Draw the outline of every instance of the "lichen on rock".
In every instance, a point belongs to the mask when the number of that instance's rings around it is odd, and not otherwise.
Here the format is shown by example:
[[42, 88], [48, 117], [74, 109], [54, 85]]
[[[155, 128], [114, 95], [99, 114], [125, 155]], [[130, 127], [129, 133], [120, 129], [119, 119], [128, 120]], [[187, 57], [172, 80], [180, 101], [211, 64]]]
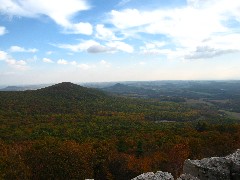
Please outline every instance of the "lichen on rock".
[[159, 171], [154, 174], [153, 172], [144, 173], [132, 179], [133, 180], [174, 180], [173, 175], [172, 177], [171, 173]]

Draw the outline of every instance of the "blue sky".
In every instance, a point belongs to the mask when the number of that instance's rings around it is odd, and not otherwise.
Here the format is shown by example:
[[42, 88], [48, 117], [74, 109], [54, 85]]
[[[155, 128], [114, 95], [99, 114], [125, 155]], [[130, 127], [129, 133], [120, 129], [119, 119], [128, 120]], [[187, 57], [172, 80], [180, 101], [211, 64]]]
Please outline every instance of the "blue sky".
[[137, 80], [177, 80], [240, 79], [240, 1], [232, 0], [115, 0], [0, 0], [0, 85], [26, 84], [55, 83], [64, 81], [81, 82], [122, 81]]

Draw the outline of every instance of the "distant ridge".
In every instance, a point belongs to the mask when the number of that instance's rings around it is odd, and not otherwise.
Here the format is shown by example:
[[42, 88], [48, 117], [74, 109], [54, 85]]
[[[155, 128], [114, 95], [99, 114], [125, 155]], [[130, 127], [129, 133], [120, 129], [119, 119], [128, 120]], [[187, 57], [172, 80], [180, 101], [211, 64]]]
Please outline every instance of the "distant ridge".
[[40, 85], [32, 85], [18, 86], [8, 86], [4, 88], [0, 89], [0, 91], [22, 91], [31, 90], [35, 90], [43, 88], [49, 85], [43, 84]]
[[119, 83], [116, 83], [115, 85], [108, 87], [104, 88], [105, 91], [114, 92], [118, 93], [119, 91], [119, 93], [126, 92], [134, 92], [138, 90], [140, 90], [142, 89], [134, 86], [131, 86]]
[[154, 95], [155, 93], [155, 91], [150, 89], [145, 89], [141, 87], [137, 87], [135, 86], [129, 85], [118, 83], [117, 83], [114, 85], [109, 87], [103, 88], [103, 90], [109, 92], [117, 94], [132, 95], [134, 94], [135, 95], [138, 97], [143, 96], [145, 97], [149, 95]]
[[[98, 104], [107, 101], [112, 98], [100, 90], [89, 88], [83, 87], [79, 85], [69, 82], [63, 82], [58, 84], [57, 84], [40, 89], [36, 90], [18, 91], [10, 91], [0, 92], [0, 99], [5, 101], [0, 102], [0, 106], [3, 109], [19, 112], [32, 113], [38, 114], [39, 113], [77, 113], [93, 111], [95, 112], [103, 107]], [[15, 102], [9, 108], [8, 102]], [[104, 103], [104, 105], [108, 105], [110, 103]], [[6, 103], [3, 102], [6, 101]]]
[[109, 87], [103, 88], [103, 90], [113, 92], [119, 92], [128, 91], [134, 89], [135, 89], [135, 87], [131, 87], [131, 86], [119, 83], [117, 83], [114, 85]]
[[25, 89], [23, 87], [13, 86], [8, 86], [2, 89], [0, 89], [0, 91], [22, 91]]

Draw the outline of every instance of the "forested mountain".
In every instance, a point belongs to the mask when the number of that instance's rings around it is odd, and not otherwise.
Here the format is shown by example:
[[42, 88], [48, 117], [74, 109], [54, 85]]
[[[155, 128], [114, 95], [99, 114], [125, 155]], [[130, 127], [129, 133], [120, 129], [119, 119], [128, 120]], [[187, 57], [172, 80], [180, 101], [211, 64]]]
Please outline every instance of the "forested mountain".
[[49, 112], [54, 113], [61, 113], [81, 111], [86, 111], [88, 108], [91, 109], [91, 107], [96, 108], [94, 105], [99, 101], [108, 98], [105, 94], [99, 91], [92, 89], [85, 88], [74, 84], [65, 82], [48, 87], [37, 90], [30, 90], [18, 92], [0, 92], [0, 105], [2, 110], [9, 111], [13, 111], [23, 113], [42, 113], [44, 114]]
[[107, 94], [102, 91], [84, 87], [71, 83], [65, 82], [37, 90], [32, 90], [17, 92], [0, 92], [0, 101], [1, 111], [14, 113], [27, 114], [47, 114], [58, 113], [62, 114], [81, 113], [79, 114], [88, 113], [95, 114], [95, 115], [107, 113], [111, 114], [115, 112], [122, 113], [133, 113], [144, 114], [144, 117], [150, 120], [158, 120], [187, 121], [196, 120], [200, 115], [199, 111], [180, 104], [167, 102], [160, 102], [153, 100], [132, 99], [121, 97], [115, 97]]
[[98, 105], [97, 103], [101, 104], [108, 100], [109, 97], [104, 93], [100, 91], [93, 89], [82, 87], [78, 85], [71, 83], [65, 82], [37, 90], [30, 90], [18, 92], [0, 92], [0, 104], [3, 110], [10, 111], [14, 110], [15, 112], [36, 113], [46, 114], [47, 113], [65, 113], [87, 111], [93, 109], [98, 109]]
[[[209, 156], [223, 156], [240, 148], [240, 128], [239, 121], [232, 119], [220, 112], [215, 106], [204, 104], [193, 106], [186, 103], [179, 103], [168, 101], [162, 101], [157, 98], [130, 98], [122, 96], [116, 96], [103, 91], [84, 87], [71, 83], [65, 82], [37, 90], [32, 90], [13, 92], [0, 92], [0, 179], [80, 179], [93, 178], [97, 180], [128, 180], [144, 172], [161, 170], [171, 172], [176, 177], [181, 173], [184, 160], [188, 158], [197, 159]], [[117, 84], [114, 88], [124, 87]]]

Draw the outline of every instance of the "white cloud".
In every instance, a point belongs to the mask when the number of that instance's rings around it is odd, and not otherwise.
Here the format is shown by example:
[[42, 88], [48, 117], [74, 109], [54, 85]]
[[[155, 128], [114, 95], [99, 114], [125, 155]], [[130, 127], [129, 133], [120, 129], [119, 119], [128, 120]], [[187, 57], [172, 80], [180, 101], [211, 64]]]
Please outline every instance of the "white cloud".
[[158, 55], [162, 54], [162, 50], [160, 49], [142, 49], [140, 53], [142, 54], [149, 55]]
[[87, 64], [84, 63], [80, 64], [75, 61], [68, 61], [64, 59], [59, 59], [57, 62], [57, 64], [62, 65], [71, 65], [79, 68], [83, 70], [87, 70], [92, 68], [96, 66]]
[[[57, 64], [62, 65], [66, 65], [70, 66], [71, 65], [79, 68], [83, 70], [88, 70], [94, 68], [98, 65], [98, 66], [101, 65], [103, 66], [101, 67], [110, 67], [111, 65], [111, 64], [104, 60], [100, 61], [99, 63], [93, 64], [79, 63], [76, 61], [70, 61], [63, 59], [59, 59], [57, 62]], [[43, 62], [48, 63], [53, 63], [55, 62], [47, 58], [43, 58]]]
[[53, 51], [47, 51], [46, 54], [49, 55], [53, 54]]
[[[38, 18], [42, 16], [47, 16], [67, 30], [71, 31], [74, 33], [86, 34], [88, 35], [91, 33], [85, 29], [89, 30], [90, 25], [89, 24], [80, 22], [75, 24], [71, 22], [71, 19], [76, 13], [81, 11], [90, 9], [90, 7], [85, 0], [70, 0], [66, 1], [52, 0], [51, 1], [47, 0], [26, 0], [28, 1], [21, 0], [17, 1], [13, 0], [0, 0], [0, 5], [1, 3], [0, 10], [1, 12], [9, 16], [16, 16], [34, 18]], [[83, 27], [85, 27], [83, 29], [79, 29]]]
[[53, 45], [59, 47], [59, 48], [68, 49], [75, 52], [81, 52], [86, 51], [90, 53], [102, 53], [106, 52], [113, 53], [119, 51], [127, 52], [128, 53], [132, 53], [134, 50], [132, 46], [123, 42], [119, 41], [114, 41], [108, 42], [104, 45], [102, 45], [99, 43], [93, 40], [89, 40], [85, 41], [82, 41], [81, 43], [73, 45], [74, 44], [61, 44]]
[[143, 19], [143, 17], [141, 13], [136, 9], [126, 9], [122, 11], [120, 11], [112, 10], [110, 14], [111, 18], [111, 23], [115, 25], [117, 28], [124, 29], [140, 26], [146, 24], [147, 24], [150, 19], [147, 20]]
[[[72, 61], [70, 62], [64, 59], [59, 59], [57, 62], [57, 64], [62, 65], [72, 65], [76, 66], [79, 64], [75, 61]], [[43, 58], [43, 60], [42, 61], [46, 63], [54, 63], [54, 61], [48, 58]]]
[[160, 48], [166, 45], [166, 43], [162, 41], [151, 41], [153, 42], [149, 42], [145, 43], [145, 45], [147, 49], [151, 49]]
[[104, 65], [102, 66], [109, 68], [107, 67], [111, 67], [111, 64], [108, 62], [104, 60], [101, 60], [100, 63], [100, 65]]
[[114, 40], [117, 40], [117, 38], [111, 30], [107, 28], [102, 24], [98, 24], [96, 27], [96, 37], [99, 39], [110, 41], [109, 40], [111, 41]]
[[80, 34], [91, 35], [93, 32], [93, 28], [91, 24], [89, 23], [81, 22], [79, 23], [73, 24], [66, 28], [66, 33], [76, 34]]
[[90, 47], [87, 49], [88, 54], [89, 53], [98, 53], [111, 52], [115, 50], [115, 48], [110, 48], [105, 46], [99, 45], [94, 45]]
[[11, 46], [9, 50], [12, 52], [23, 52], [36, 53], [38, 50], [36, 48], [26, 49], [22, 47], [16, 46]]
[[[175, 9], [162, 10], [148, 11], [140, 11], [136, 9], [129, 9], [122, 11], [111, 11], [111, 18], [112, 16], [111, 22], [117, 27], [121, 29], [125, 29], [134, 28], [136, 32], [142, 32], [150, 34], [163, 34], [170, 37], [174, 39], [176, 43], [179, 43], [183, 46], [188, 46], [189, 44], [197, 41], [197, 43], [203, 39], [206, 38], [215, 32], [225, 32], [226, 28], [221, 24], [217, 15], [213, 13], [209, 10], [200, 10], [189, 7], [185, 7], [187, 8]], [[205, 15], [202, 14], [207, 14], [207, 19]]]
[[[232, 37], [236, 36], [240, 26], [230, 27], [226, 25], [231, 19], [240, 22], [240, 1], [230, 0], [188, 0], [188, 4], [184, 7], [164, 9], [146, 10], [144, 11], [136, 9], [125, 9], [120, 11], [112, 10], [109, 15], [109, 22], [119, 29], [119, 33], [131, 32], [129, 33], [133, 37], [139, 33], [143, 33], [155, 35], [157, 34], [165, 36], [171, 41], [172, 45], [169, 50], [179, 55], [183, 53], [175, 51], [182, 50], [186, 53], [183, 57], [193, 51], [198, 47], [203, 46], [207, 46], [225, 51], [229, 49], [240, 49], [239, 41], [236, 40]], [[146, 54], [161, 54], [163, 50], [159, 47], [157, 48], [149, 47], [146, 46], [139, 49]], [[206, 39], [210, 39], [210, 41], [204, 42]], [[143, 35], [139, 35], [140, 38]]]
[[28, 69], [26, 61], [22, 60], [16, 61], [18, 60], [12, 59], [8, 59], [6, 60], [7, 64], [16, 69], [20, 70], [24, 70]]
[[4, 51], [0, 51], [0, 60], [4, 61], [11, 67], [15, 69], [22, 70], [26, 70], [28, 68], [27, 63], [26, 61], [22, 60], [16, 60], [9, 55], [5, 52]]
[[58, 64], [63, 65], [67, 65], [68, 63], [69, 62], [63, 59], [59, 59], [57, 62]]
[[2, 51], [0, 51], [0, 60], [4, 60], [7, 59], [8, 56], [6, 52]]
[[144, 65], [147, 63], [142, 61], [140, 63], [139, 61], [139, 65], [143, 66]]
[[17, 65], [22, 66], [26, 65], [26, 62], [22, 60], [17, 61], [13, 59], [7, 59], [6, 62], [10, 65]]
[[133, 0], [122, 0], [116, 5], [119, 6], [123, 6], [130, 2], [131, 1]]
[[240, 52], [240, 47], [239, 43], [240, 39], [240, 34], [223, 34], [220, 36], [216, 35], [210, 36], [212, 37], [204, 40], [197, 46], [193, 49], [190, 51], [186, 53], [185, 58], [188, 59], [193, 59], [212, 58], [218, 56]]
[[201, 59], [212, 58], [218, 56], [220, 56], [226, 54], [239, 52], [238, 50], [230, 49], [222, 50], [224, 49], [215, 49], [207, 46], [203, 46], [201, 47], [197, 47], [197, 49], [193, 52], [191, 52], [191, 54], [185, 56], [186, 59]]
[[24, 52], [26, 50], [24, 48], [17, 46], [11, 46], [9, 50], [12, 52]]
[[71, 63], [70, 61], [70, 64], [76, 66], [77, 64], [77, 62], [76, 61], [72, 61]]
[[93, 67], [87, 64], [79, 64], [78, 67], [83, 70], [87, 70]]
[[30, 62], [36, 62], [38, 59], [39, 58], [35, 55], [31, 58], [25, 60], [29, 63]]
[[162, 50], [164, 45], [165, 47], [166, 43], [162, 41], [153, 41], [151, 42], [147, 42], [146, 41], [145, 46], [141, 46], [140, 49], [141, 53], [140, 51], [141, 54], [152, 55], [157, 55], [162, 54]]
[[111, 41], [113, 42], [108, 42], [106, 45], [111, 48], [113, 48], [117, 50], [129, 53], [133, 53], [134, 49], [132, 46], [124, 42], [118, 41]]
[[1, 36], [7, 33], [7, 31], [5, 27], [1, 26], [0, 27], [0, 36]]
[[103, 60], [102, 61], [101, 59], [100, 64], [105, 65], [107, 64], [107, 61]]
[[85, 41], [82, 41], [81, 43], [73, 45], [69, 44], [62, 44], [54, 45], [60, 48], [67, 49], [68, 49], [75, 52], [80, 52], [85, 51], [92, 46], [100, 45], [99, 43], [93, 40], [89, 40]]
[[54, 61], [48, 58], [43, 58], [42, 61], [46, 63], [54, 63]]
[[240, 43], [239, 45], [240, 39], [240, 34], [234, 33], [228, 33], [226, 34], [222, 34], [221, 36], [217, 35], [214, 35], [209, 38], [202, 41], [199, 45], [200, 46], [208, 46], [213, 47], [217, 49], [233, 49], [240, 50]]

